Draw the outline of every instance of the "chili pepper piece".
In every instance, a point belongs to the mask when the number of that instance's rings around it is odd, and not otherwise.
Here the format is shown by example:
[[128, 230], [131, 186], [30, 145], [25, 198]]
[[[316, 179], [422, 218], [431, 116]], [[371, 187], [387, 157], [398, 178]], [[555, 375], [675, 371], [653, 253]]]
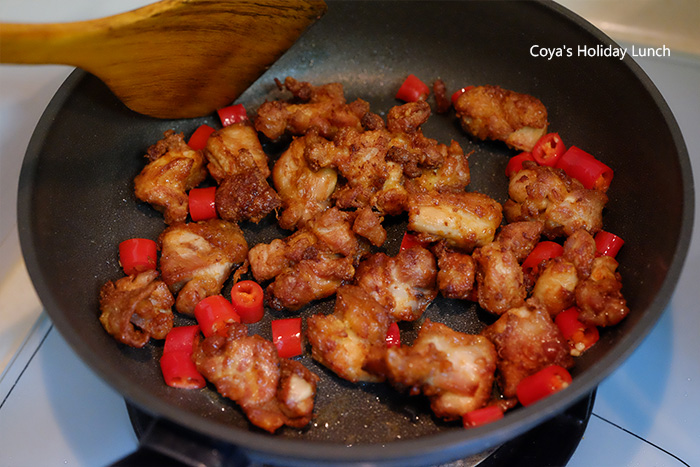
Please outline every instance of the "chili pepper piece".
[[199, 389], [206, 386], [206, 380], [197, 370], [196, 366], [191, 357], [191, 352], [181, 351], [171, 351], [163, 354], [160, 360], [160, 364], [163, 377], [167, 385], [172, 387], [184, 389]]
[[215, 130], [214, 128], [206, 124], [202, 124], [194, 131], [187, 143], [190, 148], [194, 150], [200, 150], [205, 148], [207, 141], [209, 137]]
[[194, 222], [205, 220], [217, 218], [217, 213], [215, 201], [216, 191], [216, 187], [204, 187], [202, 188], [194, 188], [189, 191], [188, 196], [188, 201], [190, 216]]
[[413, 74], [409, 74], [400, 87], [395, 97], [406, 102], [415, 102], [427, 99], [430, 93], [430, 88], [422, 81]]
[[143, 238], [132, 238], [121, 242], [118, 247], [119, 251], [119, 261], [126, 275], [137, 274], [149, 270], [156, 269], [157, 265], [157, 245], [155, 241]]
[[501, 407], [497, 405], [490, 405], [488, 406], [473, 410], [463, 415], [463, 424], [465, 428], [470, 428], [487, 424], [503, 418], [504, 413]]
[[516, 394], [519, 401], [523, 406], [528, 406], [565, 388], [572, 382], [572, 377], [566, 369], [558, 365], [550, 365], [531, 375], [521, 380], [516, 389]]
[[291, 358], [302, 354], [302, 322], [300, 317], [298, 318], [292, 318], [273, 320], [271, 323], [272, 341], [277, 349], [279, 357], [284, 358]]
[[221, 295], [213, 295], [201, 300], [195, 307], [194, 314], [202, 333], [207, 337], [217, 334], [224, 336], [226, 335], [226, 325], [232, 322], [241, 322], [241, 319], [232, 304]]
[[237, 313], [240, 317], [242, 323], [251, 324], [260, 321], [264, 314], [264, 292], [261, 286], [255, 282], [250, 280], [238, 281], [232, 288], [231, 293], [231, 301]]

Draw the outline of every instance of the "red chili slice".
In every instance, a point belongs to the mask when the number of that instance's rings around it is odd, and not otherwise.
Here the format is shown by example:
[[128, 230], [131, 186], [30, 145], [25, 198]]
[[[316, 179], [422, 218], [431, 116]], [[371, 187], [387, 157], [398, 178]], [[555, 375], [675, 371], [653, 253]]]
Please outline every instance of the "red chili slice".
[[597, 251], [601, 255], [615, 257], [625, 242], [622, 238], [612, 233], [600, 230], [594, 237]]
[[137, 274], [149, 270], [156, 269], [157, 263], [157, 245], [155, 241], [143, 238], [133, 238], [124, 241], [119, 244], [119, 261], [126, 275]]
[[217, 110], [220, 120], [223, 126], [228, 126], [232, 124], [241, 122], [247, 120], [247, 113], [245, 108], [242, 103], [226, 107]]
[[565, 388], [572, 382], [572, 377], [566, 369], [558, 365], [550, 365], [535, 373], [521, 380], [516, 389], [516, 394], [518, 399], [523, 406], [528, 406]]
[[206, 124], [202, 124], [194, 131], [189, 140], [187, 144], [191, 149], [195, 150], [199, 150], [203, 149], [206, 145], [207, 141], [209, 137], [215, 130], [214, 128]]
[[414, 75], [410, 74], [401, 85], [395, 97], [406, 102], [414, 102], [427, 99], [430, 93], [430, 88], [422, 81]]
[[389, 327], [386, 337], [386, 342], [387, 348], [396, 347], [400, 347], [401, 343], [400, 330], [397, 323], [393, 322]]
[[196, 337], [200, 331], [198, 325], [191, 325], [187, 326], [183, 326], [173, 327], [167, 335], [164, 344], [163, 353], [167, 353], [177, 351], [183, 351], [192, 353], [195, 340]]
[[505, 170], [505, 175], [509, 178], [513, 175], [522, 170], [522, 166], [524, 161], [536, 161], [530, 152], [524, 152], [512, 157], [509, 161]]
[[163, 377], [167, 385], [172, 387], [184, 389], [199, 389], [206, 386], [206, 380], [197, 370], [196, 366], [191, 357], [191, 352], [179, 351], [168, 352], [163, 354], [160, 360], [160, 364]]
[[572, 354], [577, 356], [587, 350], [599, 340], [599, 333], [598, 328], [594, 325], [587, 325], [583, 323], [578, 319], [579, 311], [576, 307], [572, 307], [557, 314], [555, 318], [555, 323], [559, 328], [564, 338], [566, 338], [572, 350]]
[[215, 295], [207, 297], [199, 302], [195, 307], [194, 312], [195, 317], [204, 336], [208, 337], [215, 334], [219, 334], [225, 337], [226, 324], [233, 322], [241, 322], [241, 319], [234, 308], [232, 304], [221, 295]]
[[420, 239], [415, 235], [406, 232], [403, 237], [400, 246], [400, 250], [404, 250], [410, 248], [414, 246], [420, 246], [424, 247], [426, 243]]
[[538, 274], [539, 268], [543, 261], [560, 256], [563, 252], [563, 247], [558, 243], [550, 241], [540, 241], [535, 247], [524, 261], [522, 265], [523, 270], [531, 270], [533, 274]]
[[578, 180], [588, 189], [595, 189], [604, 192], [608, 189], [613, 178], [613, 170], [590, 154], [575, 146], [571, 146], [559, 159], [555, 167], [562, 169], [569, 176]]
[[534, 159], [539, 165], [546, 166], [555, 166], [557, 162], [566, 151], [566, 148], [561, 138], [558, 133], [549, 133], [542, 136], [535, 145], [532, 150], [532, 155]]
[[193, 221], [199, 221], [217, 218], [217, 213], [215, 201], [216, 191], [216, 187], [205, 187], [203, 188], [194, 188], [189, 191], [188, 196], [188, 200], [190, 216]]
[[251, 324], [260, 321], [264, 314], [264, 293], [262, 288], [257, 282], [247, 280], [237, 282], [232, 288], [231, 293], [231, 301], [242, 322], [246, 324]]
[[284, 358], [290, 358], [302, 354], [302, 322], [300, 317], [298, 318], [292, 318], [275, 320], [271, 321], [272, 340], [277, 349], [279, 357]]
[[490, 405], [485, 407], [473, 410], [463, 415], [463, 424], [465, 428], [470, 428], [487, 424], [503, 418], [504, 413], [501, 407], [497, 405]]

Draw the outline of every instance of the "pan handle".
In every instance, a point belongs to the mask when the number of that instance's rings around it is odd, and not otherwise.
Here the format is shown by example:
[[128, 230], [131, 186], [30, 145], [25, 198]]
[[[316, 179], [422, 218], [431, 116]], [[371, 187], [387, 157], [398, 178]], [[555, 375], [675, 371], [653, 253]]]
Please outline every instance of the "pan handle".
[[196, 467], [223, 467], [230, 466], [243, 467], [251, 465], [250, 461], [241, 449], [234, 445], [220, 442], [181, 427], [175, 424], [159, 418], [154, 418], [139, 440], [139, 445], [137, 450], [112, 464], [111, 467], [138, 467], [146, 465], [150, 467], [175, 467], [179, 466]]

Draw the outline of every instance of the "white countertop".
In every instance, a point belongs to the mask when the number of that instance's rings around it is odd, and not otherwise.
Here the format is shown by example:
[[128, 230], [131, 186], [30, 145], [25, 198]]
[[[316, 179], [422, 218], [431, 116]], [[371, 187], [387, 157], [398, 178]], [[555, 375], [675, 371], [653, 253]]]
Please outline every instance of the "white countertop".
[[[16, 224], [17, 181], [23, 157], [33, 129], [50, 99], [72, 68], [60, 66], [0, 66], [0, 372], [0, 466], [70, 465], [79, 466], [105, 465], [129, 453], [138, 444], [128, 421], [123, 399], [94, 375], [70, 350], [43, 312], [21, 259]], [[600, 386], [587, 432], [568, 466], [667, 466], [700, 465], [700, 357], [700, 323], [698, 278], [700, 274], [700, 233], [696, 227], [679, 285], [663, 317], [639, 349]], [[637, 59], [669, 104], [681, 127], [691, 156], [695, 179], [700, 181], [700, 34], [695, 29], [700, 22], [700, 6], [696, 0], [565, 0], [560, 2], [591, 21], [618, 41], [647, 45], [663, 44], [671, 49], [671, 57]], [[0, 0], [0, 21], [51, 22], [88, 19], [128, 10], [151, 2], [140, 0]], [[700, 203], [700, 197], [696, 192], [696, 212]]]

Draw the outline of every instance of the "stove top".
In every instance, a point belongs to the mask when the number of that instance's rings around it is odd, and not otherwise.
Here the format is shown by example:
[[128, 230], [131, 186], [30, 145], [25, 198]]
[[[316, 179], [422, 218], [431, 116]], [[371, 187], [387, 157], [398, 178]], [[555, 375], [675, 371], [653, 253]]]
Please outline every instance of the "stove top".
[[[77, 466], [109, 465], [135, 451], [140, 443], [124, 400], [78, 359], [42, 311], [20, 257], [12, 204], [20, 165], [32, 131], [48, 101], [71, 69], [67, 67], [1, 67], [0, 72], [0, 197], [0, 355], [0, 466], [72, 465]], [[640, 348], [597, 389], [588, 420], [579, 422], [584, 435], [572, 438], [573, 449], [557, 460], [540, 464], [575, 466], [681, 466], [700, 465], [700, 403], [700, 341], [697, 337], [700, 326], [698, 278], [700, 274], [700, 229], [696, 228], [680, 281], [665, 313]], [[669, 42], [672, 57], [648, 57], [636, 59], [665, 97], [685, 137], [696, 179], [700, 178], [700, 57], [691, 39], [685, 38], [682, 46]], [[146, 4], [149, 0], [124, 0], [116, 1], [68, 0], [58, 3], [51, 0], [0, 0], [0, 19], [11, 20], [60, 21], [102, 16]], [[620, 4], [609, 10], [609, 2], [561, 1], [592, 21], [615, 37], [614, 31], [635, 31], [621, 22]], [[635, 2], [635, 15], [626, 15], [629, 21], [646, 12], [652, 19], [662, 2], [646, 0]], [[679, 16], [696, 24], [699, 12], [692, 0], [673, 3], [691, 7]], [[644, 40], [648, 35], [617, 35], [626, 40]], [[616, 13], [615, 19], [606, 18], [605, 13]], [[500, 454], [478, 465], [487, 465]], [[511, 457], [506, 465], [517, 465]], [[597, 4], [606, 6], [594, 12]], [[696, 210], [700, 199], [696, 191]], [[667, 21], [668, 11], [660, 19]]]

